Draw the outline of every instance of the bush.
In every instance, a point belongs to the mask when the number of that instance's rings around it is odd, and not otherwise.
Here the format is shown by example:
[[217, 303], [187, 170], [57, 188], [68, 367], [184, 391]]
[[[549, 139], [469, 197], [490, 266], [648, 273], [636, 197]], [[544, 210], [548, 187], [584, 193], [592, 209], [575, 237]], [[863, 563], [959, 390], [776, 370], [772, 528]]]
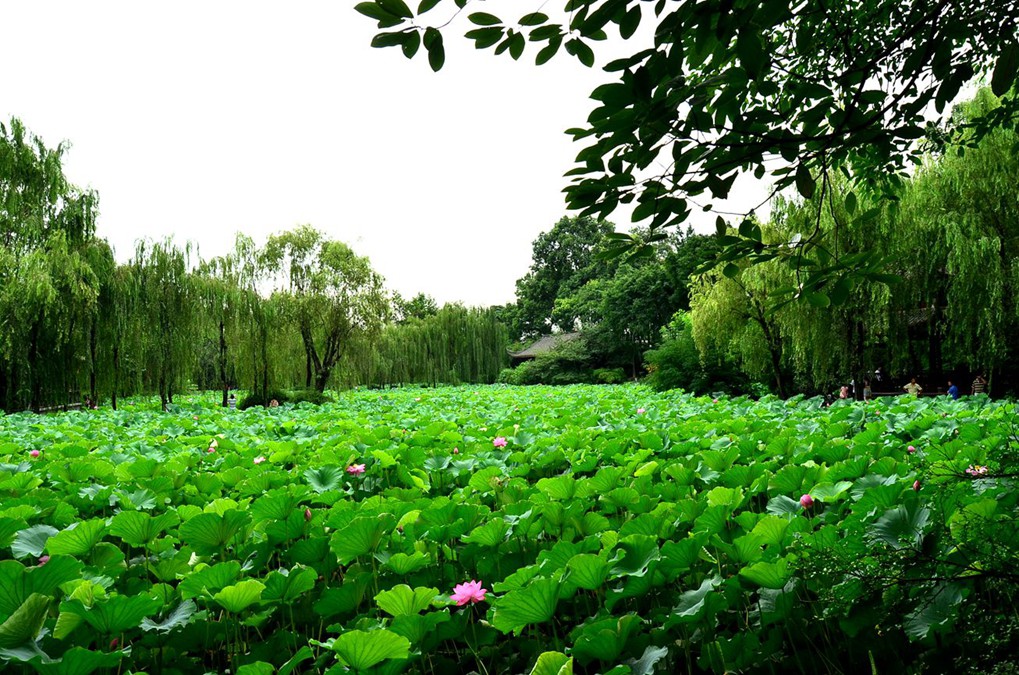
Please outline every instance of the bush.
[[648, 351], [644, 356], [649, 373], [646, 383], [656, 390], [681, 389], [698, 395], [720, 393], [736, 395], [748, 393], [752, 386], [746, 376], [739, 371], [732, 362], [717, 355], [711, 355], [710, 364], [702, 363], [701, 356], [693, 339], [691, 322], [686, 312], [679, 312], [668, 326], [662, 330], [665, 340], [658, 349]]
[[292, 403], [309, 403], [315, 405], [320, 405], [332, 402], [332, 397], [323, 392], [319, 392], [314, 389], [302, 389], [290, 392], [287, 399]]
[[264, 397], [254, 392], [250, 393], [240, 400], [238, 405], [238, 409], [243, 410], [256, 406], [268, 407], [269, 403], [274, 400], [281, 404], [288, 402], [289, 398], [285, 392], [277, 390], [273, 390], [268, 392]]
[[626, 375], [624, 369], [620, 368], [601, 368], [594, 371], [595, 380], [599, 383], [604, 384], [620, 384], [626, 381]]

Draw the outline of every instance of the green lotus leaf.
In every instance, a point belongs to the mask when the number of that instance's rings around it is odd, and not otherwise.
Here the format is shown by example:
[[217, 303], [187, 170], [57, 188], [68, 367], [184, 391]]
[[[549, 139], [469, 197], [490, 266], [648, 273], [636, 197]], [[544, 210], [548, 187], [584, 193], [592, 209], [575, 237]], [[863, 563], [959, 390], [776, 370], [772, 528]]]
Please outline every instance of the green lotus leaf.
[[258, 580], [247, 579], [226, 587], [214, 595], [214, 600], [227, 611], [234, 613], [240, 613], [261, 600], [265, 585]]
[[504, 633], [518, 633], [526, 626], [543, 623], [551, 619], [558, 603], [560, 583], [557, 579], [539, 577], [522, 589], [511, 591], [493, 601], [489, 620], [495, 628]]
[[87, 675], [103, 669], [115, 669], [125, 657], [125, 653], [121, 651], [105, 652], [89, 650], [79, 646], [75, 646], [62, 653], [59, 659], [51, 662], [46, 662], [43, 658], [38, 656], [30, 662], [36, 670], [44, 675]]
[[331, 646], [343, 664], [358, 671], [365, 670], [389, 659], [408, 659], [411, 642], [406, 638], [386, 629], [369, 631], [355, 630], [344, 633], [337, 638]]
[[788, 562], [783, 557], [774, 562], [757, 562], [741, 569], [739, 575], [753, 583], [764, 588], [776, 590], [782, 589], [792, 576], [793, 572], [789, 569]]
[[17, 533], [11, 546], [11, 551], [15, 558], [21, 559], [29, 557], [38, 557], [42, 555], [48, 540], [60, 531], [56, 528], [46, 525], [34, 525]]
[[153, 631], [164, 634], [169, 633], [179, 628], [182, 628], [190, 623], [197, 611], [197, 605], [189, 599], [182, 602], [170, 612], [160, 621], [156, 622], [148, 618], [143, 619], [139, 626], [145, 631]]
[[264, 591], [261, 599], [266, 602], [279, 602], [285, 604], [291, 603], [301, 596], [314, 588], [318, 575], [315, 570], [307, 567], [297, 566], [289, 570], [272, 571], [266, 578]]
[[393, 619], [389, 626], [391, 631], [406, 638], [414, 645], [421, 643], [427, 636], [434, 634], [439, 625], [450, 621], [452, 616], [447, 612], [430, 612], [425, 614], [401, 615]]
[[616, 660], [623, 651], [631, 635], [641, 626], [642, 620], [635, 614], [628, 614], [621, 617], [611, 617], [583, 625], [573, 632], [571, 636], [574, 642], [572, 652], [582, 663], [593, 660], [597, 660], [611, 662]]
[[472, 543], [487, 547], [494, 547], [506, 541], [510, 534], [512, 527], [506, 520], [500, 518], [496, 518], [474, 529], [461, 539], [466, 543]]
[[163, 532], [179, 523], [179, 518], [175, 512], [167, 512], [153, 516], [147, 513], [139, 511], [122, 511], [112, 518], [110, 533], [131, 546], [143, 547], [149, 544]]
[[51, 555], [58, 554], [65, 554], [73, 556], [83, 556], [91, 552], [104, 536], [107, 530], [106, 522], [102, 520], [88, 520], [75, 523], [51, 537], [46, 544], [46, 549]]
[[230, 561], [201, 569], [197, 569], [182, 580], [178, 588], [183, 600], [202, 596], [210, 598], [218, 591], [235, 582], [240, 577], [241, 565], [236, 561]]
[[431, 606], [432, 600], [440, 594], [437, 588], [418, 587], [413, 589], [405, 584], [400, 584], [389, 590], [381, 592], [375, 596], [375, 602], [380, 609], [395, 617], [418, 614]]
[[608, 577], [611, 564], [600, 556], [592, 554], [578, 554], [569, 559], [566, 566], [569, 571], [569, 582], [579, 587], [588, 590], [595, 590], [601, 587]]
[[391, 532], [396, 522], [396, 518], [390, 514], [384, 514], [378, 517], [357, 517], [345, 527], [333, 533], [330, 539], [330, 548], [336, 556], [341, 565], [347, 565], [357, 557], [371, 553], [377, 548], [386, 534]]
[[550, 651], [541, 653], [536, 662], [529, 675], [573, 675], [573, 658], [562, 653]]
[[111, 636], [119, 634], [130, 629], [139, 627], [143, 619], [157, 613], [162, 605], [161, 601], [154, 597], [146, 595], [138, 595], [132, 596], [117, 595], [98, 600], [92, 607], [87, 607], [79, 600], [64, 601], [60, 605], [61, 615], [65, 612], [77, 615], [102, 635]]
[[25, 600], [0, 626], [0, 649], [14, 649], [35, 641], [46, 619], [51, 601], [49, 596], [38, 593], [32, 593]]
[[220, 553], [237, 537], [241, 534], [250, 519], [250, 515], [246, 512], [235, 510], [227, 510], [222, 515], [215, 513], [202, 513], [184, 522], [179, 529], [180, 538], [194, 548], [199, 554], [208, 555]]

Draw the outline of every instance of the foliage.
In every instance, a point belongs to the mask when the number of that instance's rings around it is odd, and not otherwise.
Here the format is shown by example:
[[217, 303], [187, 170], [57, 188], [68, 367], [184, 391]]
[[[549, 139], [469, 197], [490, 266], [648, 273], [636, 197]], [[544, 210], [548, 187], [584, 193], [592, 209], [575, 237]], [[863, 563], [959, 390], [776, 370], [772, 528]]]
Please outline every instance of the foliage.
[[341, 376], [350, 385], [364, 384], [375, 386], [415, 383], [432, 384], [493, 383], [508, 359], [506, 352], [507, 331], [496, 312], [490, 309], [467, 308], [458, 304], [447, 304], [433, 314], [420, 318], [411, 318], [386, 326], [375, 340], [358, 342]]
[[[605, 39], [610, 29], [628, 40], [644, 23], [653, 23], [653, 46], [642, 39], [632, 52], [606, 65], [610, 80], [590, 93], [596, 104], [584, 127], [569, 130], [575, 140], [585, 142], [566, 190], [569, 206], [584, 215], [608, 217], [619, 204], [634, 204], [633, 222], [651, 221], [651, 237], [619, 234], [616, 243], [622, 247], [655, 242], [656, 229], [685, 221], [693, 211], [729, 197], [737, 176], [747, 173], [774, 183], [776, 190], [793, 186], [806, 200], [817, 194], [822, 203], [829, 195], [830, 176], [840, 169], [874, 195], [893, 187], [922, 153], [920, 137], [939, 144], [964, 132], [976, 137], [1016, 123], [1019, 101], [1014, 89], [1002, 107], [962, 123], [947, 116], [946, 107], [975, 75], [989, 73], [995, 95], [1007, 93], [1019, 72], [1019, 38], [1014, 0], [992, 4], [888, 0], [823, 7], [814, 3], [764, 0], [659, 3], [647, 12], [637, 0], [570, 0], [559, 15], [539, 4], [504, 19], [484, 11], [463, 12], [466, 0], [424, 2], [414, 11], [400, 2], [369, 0], [355, 7], [384, 30], [371, 43], [378, 48], [400, 46], [409, 58], [424, 44], [431, 67], [438, 70], [446, 60], [441, 30], [458, 18], [467, 22], [466, 37], [481, 47], [519, 59], [529, 42], [537, 48], [536, 63], [543, 64], [562, 49], [590, 68], [595, 62], [594, 42]], [[750, 225], [727, 239], [723, 262], [746, 258], [758, 262], [777, 257], [817, 267], [803, 293], [821, 293], [840, 277], [862, 282], [880, 274], [880, 258], [826, 260], [816, 255], [815, 240], [764, 243]], [[924, 118], [932, 109], [939, 115], [930, 123]], [[719, 216], [722, 234], [727, 223]]]
[[612, 231], [611, 223], [586, 217], [574, 218], [564, 217], [555, 224], [552, 229], [539, 235], [533, 243], [532, 263], [529, 272], [516, 283], [518, 307], [516, 333], [511, 337], [528, 336], [532, 337], [550, 332], [555, 325], [566, 331], [574, 330], [574, 324], [583, 317], [568, 307], [556, 306], [556, 300], [570, 296], [591, 280], [603, 277], [609, 270], [608, 264], [595, 256], [605, 235]]
[[[1010, 130], [996, 130], [975, 141], [949, 146], [942, 156], [930, 156], [899, 192], [895, 210], [853, 194], [845, 180], [832, 180], [827, 202], [778, 200], [770, 223], [759, 227], [764, 242], [819, 238], [818, 254], [841, 260], [859, 259], [868, 249], [888, 259], [895, 284], [858, 284], [848, 277], [839, 278], [822, 293], [809, 294], [805, 303], [789, 303], [789, 298], [816, 273], [811, 267], [795, 268], [774, 260], [754, 266], [732, 263], [701, 278], [694, 295], [692, 312], [698, 346], [730, 352], [751, 377], [764, 377], [809, 390], [830, 390], [855, 378], [858, 382], [877, 367], [897, 378], [926, 373], [968, 383], [975, 372], [986, 369], [1007, 382], [1013, 378], [1014, 342], [1003, 338], [1019, 330], [1019, 306], [1015, 302], [1016, 261], [1019, 250], [1019, 202], [1012, 187], [1019, 178], [1019, 135]], [[961, 123], [991, 114], [1000, 103], [984, 89], [955, 112]], [[867, 222], [852, 222], [852, 208], [872, 213]], [[944, 381], [929, 380], [924, 387], [944, 386]]]
[[371, 267], [368, 258], [358, 256], [342, 242], [326, 239], [323, 234], [306, 225], [294, 230], [270, 237], [262, 254], [266, 268], [275, 275], [275, 292], [283, 298], [287, 313], [298, 329], [306, 356], [306, 387], [324, 391], [335, 368], [354, 339], [375, 336], [388, 317], [389, 307], [382, 289], [382, 279]]
[[[1018, 419], [1015, 404], [902, 398], [819, 409], [816, 400], [702, 398], [629, 386], [542, 388], [484, 387], [350, 392], [323, 406], [225, 411], [214, 394], [179, 398], [170, 414], [143, 400], [127, 400], [121, 411], [0, 416], [0, 667], [6, 672], [120, 670], [124, 672], [283, 672], [377, 668], [418, 672], [812, 672], [815, 663], [833, 663], [846, 672], [989, 671], [1014, 661], [1018, 631], [1008, 607], [1015, 603], [1018, 496], [1012, 478], [1019, 469]], [[483, 601], [458, 607], [450, 600], [454, 587], [471, 579], [487, 590]]]
[[644, 357], [649, 373], [645, 383], [657, 391], [680, 389], [698, 395], [719, 393], [738, 394], [748, 393], [749, 383], [746, 378], [725, 355], [708, 351], [708, 358], [703, 360], [694, 340], [692, 320], [687, 312], [678, 312], [668, 326], [662, 328], [663, 340], [661, 346], [647, 352]]

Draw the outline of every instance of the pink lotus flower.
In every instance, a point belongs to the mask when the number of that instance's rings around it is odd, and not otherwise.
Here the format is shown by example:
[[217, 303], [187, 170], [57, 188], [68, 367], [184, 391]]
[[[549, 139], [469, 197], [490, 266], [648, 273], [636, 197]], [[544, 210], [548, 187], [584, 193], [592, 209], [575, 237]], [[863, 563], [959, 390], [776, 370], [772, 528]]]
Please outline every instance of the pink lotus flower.
[[196, 414], [194, 417], [193, 415], [193, 420], [196, 420], [196, 422], [199, 418]]
[[38, 560], [38, 566], [42, 566], [46, 564], [50, 559], [50, 555], [42, 555]]
[[211, 453], [210, 454], [215, 452], [215, 448], [210, 446], [207, 450], [207, 453]]
[[482, 587], [482, 582], [472, 580], [455, 586], [451, 598], [458, 606], [462, 606], [468, 603], [475, 603], [485, 601], [487, 590]]
[[41, 453], [38, 449], [34, 449], [30, 451], [29, 455], [33, 458], [38, 458]]
[[907, 449], [908, 452], [910, 453], [914, 453], [916, 450], [915, 446], [911, 445], [909, 445]]
[[714, 404], [717, 404], [718, 403], [718, 399], [716, 398], [714, 398], [713, 401]]
[[493, 447], [505, 447], [507, 444], [507, 439], [504, 437], [496, 437], [493, 441]]
[[645, 414], [646, 410], [642, 407], [637, 409], [637, 414]]
[[109, 648], [112, 649], [116, 649], [119, 643], [119, 642], [118, 638], [114, 638], [110, 641]]
[[966, 473], [972, 476], [981, 476], [985, 475], [988, 471], [988, 467], [980, 465], [971, 465], [966, 469]]
[[266, 458], [263, 456], [259, 456], [253, 459], [255, 465], [260, 464], [266, 461]]
[[455, 454], [459, 454], [459, 451], [457, 447], [454, 447], [452, 451], [452, 454], [457, 455]]
[[353, 475], [359, 475], [364, 473], [366, 468], [366, 464], [352, 464], [346, 468], [347, 473]]
[[814, 499], [808, 494], [803, 494], [799, 500], [801, 505], [805, 509], [809, 509], [813, 507], [814, 503]]
[[921, 484], [919, 480], [915, 480], [912, 487], [914, 491], [919, 491], [921, 487]]
[[304, 517], [306, 521], [310, 522], [312, 520], [313, 516], [312, 512], [310, 508], [306, 508], [304, 513]]

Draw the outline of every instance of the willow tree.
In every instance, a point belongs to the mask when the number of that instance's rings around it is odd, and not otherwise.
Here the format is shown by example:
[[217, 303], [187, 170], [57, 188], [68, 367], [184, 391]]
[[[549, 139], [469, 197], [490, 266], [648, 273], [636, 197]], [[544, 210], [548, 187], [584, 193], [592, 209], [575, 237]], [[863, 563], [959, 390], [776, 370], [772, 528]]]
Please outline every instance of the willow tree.
[[[902, 308], [925, 308], [931, 328], [931, 352], [944, 360], [947, 367], [980, 370], [1007, 367], [1018, 355], [1015, 338], [1019, 331], [1019, 181], [1019, 134], [1009, 129], [996, 129], [978, 138], [964, 138], [962, 143], [949, 147], [945, 153], [930, 157], [905, 190], [896, 216], [887, 220], [886, 242], [901, 271], [902, 282], [896, 290]], [[956, 109], [957, 122], [964, 125], [991, 115], [1002, 106], [999, 99], [986, 89]]]
[[63, 144], [51, 150], [16, 119], [9, 126], [0, 124], [0, 316], [0, 339], [3, 347], [0, 359], [0, 399], [7, 410], [30, 406], [37, 408], [47, 403], [65, 404], [80, 386], [82, 374], [77, 349], [95, 311], [99, 283], [86, 252], [94, 242], [96, 199], [94, 193], [77, 189], [66, 180], [62, 170]]
[[137, 280], [139, 307], [146, 319], [144, 328], [145, 364], [164, 408], [173, 401], [173, 394], [181, 390], [190, 368], [194, 353], [196, 298], [194, 283], [190, 273], [190, 247], [179, 248], [171, 240], [160, 242], [139, 242], [133, 263]]
[[222, 397], [222, 407], [228, 407], [230, 383], [229, 372], [231, 363], [228, 336], [235, 335], [245, 300], [242, 282], [245, 272], [242, 259], [243, 249], [235, 247], [235, 251], [228, 255], [216, 257], [201, 264], [195, 277], [197, 294], [204, 314], [208, 319], [215, 331], [216, 353], [216, 369]]
[[372, 268], [368, 259], [357, 255], [344, 243], [328, 239], [321, 233], [306, 225], [268, 238], [262, 254], [267, 269], [274, 274], [275, 293], [287, 300], [288, 313], [300, 336], [306, 359], [306, 385], [324, 392], [334, 369], [354, 339], [365, 339], [378, 334], [390, 312], [389, 301], [383, 290], [381, 277]]
[[709, 271], [696, 279], [692, 287], [690, 300], [693, 337], [702, 356], [714, 353], [733, 358], [749, 376], [760, 379], [773, 379], [776, 394], [784, 397], [789, 391], [786, 372], [785, 342], [779, 325], [780, 312], [774, 312], [775, 299], [774, 290], [789, 282], [790, 274], [776, 261], [753, 266], [742, 261], [734, 272], [730, 267], [725, 275], [717, 271]]

